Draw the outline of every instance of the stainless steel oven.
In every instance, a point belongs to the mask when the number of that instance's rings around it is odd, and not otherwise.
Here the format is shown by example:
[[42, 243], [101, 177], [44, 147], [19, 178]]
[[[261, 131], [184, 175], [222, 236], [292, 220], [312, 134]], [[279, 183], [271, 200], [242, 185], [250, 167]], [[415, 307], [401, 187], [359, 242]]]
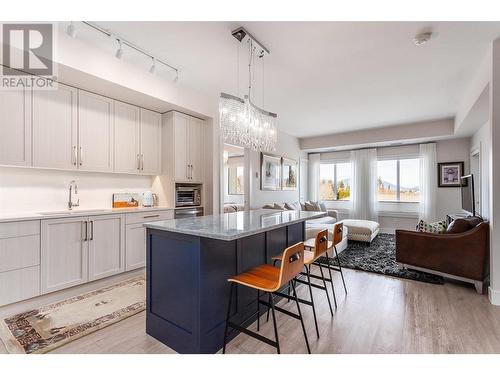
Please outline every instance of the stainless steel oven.
[[175, 213], [174, 218], [177, 219], [190, 217], [203, 216], [203, 208], [201, 207], [195, 207], [191, 208], [185, 208], [175, 209]]
[[200, 206], [202, 202], [201, 201], [201, 197], [202, 185], [196, 184], [176, 184], [175, 195], [175, 201], [176, 207]]

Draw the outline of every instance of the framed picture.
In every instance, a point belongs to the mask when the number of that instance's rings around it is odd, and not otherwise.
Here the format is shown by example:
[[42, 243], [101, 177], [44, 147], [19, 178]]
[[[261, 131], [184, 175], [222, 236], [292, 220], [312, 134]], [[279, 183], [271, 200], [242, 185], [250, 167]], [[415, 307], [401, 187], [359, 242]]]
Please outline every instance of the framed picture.
[[281, 186], [281, 158], [270, 154], [261, 153], [261, 190], [272, 190], [270, 191], [280, 190]]
[[450, 162], [446, 163], [438, 163], [438, 187], [461, 187], [461, 176], [463, 176], [464, 170], [464, 162]]
[[297, 190], [298, 167], [297, 161], [290, 159], [286, 158], [282, 158], [282, 190]]

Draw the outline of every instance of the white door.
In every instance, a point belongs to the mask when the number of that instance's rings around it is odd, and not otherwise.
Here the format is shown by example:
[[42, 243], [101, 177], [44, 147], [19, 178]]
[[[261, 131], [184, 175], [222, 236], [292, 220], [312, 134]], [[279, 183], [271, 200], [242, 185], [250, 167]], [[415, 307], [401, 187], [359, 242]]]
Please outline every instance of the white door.
[[145, 174], [156, 175], [161, 174], [161, 114], [141, 108], [141, 133], [140, 137], [141, 151], [141, 172]]
[[138, 224], [133, 224], [127, 225], [126, 230], [126, 271], [132, 270], [138, 268], [146, 266], [146, 229], [141, 222]]
[[204, 154], [204, 123], [202, 120], [192, 117], [190, 118], [189, 133], [189, 158], [190, 170], [189, 179], [194, 182], [203, 182], [204, 160], [203, 156]]
[[64, 169], [77, 169], [77, 89], [58, 83], [58, 90], [39, 90], [33, 91], [32, 115], [33, 123], [33, 166], [38, 167]]
[[122, 215], [102, 215], [98, 216], [89, 217], [89, 281], [94, 280], [110, 276], [124, 271], [124, 220]]
[[140, 150], [139, 140], [140, 134], [140, 108], [135, 106], [116, 101], [114, 103], [114, 171], [120, 173], [140, 173]]
[[99, 95], [79, 90], [78, 122], [79, 164], [79, 169], [87, 171], [112, 172], [113, 168], [113, 125], [112, 116], [113, 100]]
[[41, 290], [42, 294], [66, 288], [87, 282], [88, 278], [88, 231], [86, 218], [65, 218], [61, 219], [42, 220], [41, 227]]
[[32, 129], [31, 124], [31, 90], [13, 90], [11, 91], [0, 91], [0, 164], [7, 165], [12, 165], [27, 166], [31, 165], [31, 133]]

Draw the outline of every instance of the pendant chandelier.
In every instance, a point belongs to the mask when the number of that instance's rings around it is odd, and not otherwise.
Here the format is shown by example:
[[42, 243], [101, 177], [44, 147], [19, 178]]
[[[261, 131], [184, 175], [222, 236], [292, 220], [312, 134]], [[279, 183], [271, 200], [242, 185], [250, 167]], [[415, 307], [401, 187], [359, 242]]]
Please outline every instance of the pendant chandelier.
[[254, 104], [251, 99], [252, 87], [252, 65], [254, 54], [258, 51], [258, 57], [262, 58], [270, 52], [243, 28], [238, 28], [232, 32], [232, 35], [241, 42], [246, 41], [249, 46], [249, 62], [248, 66], [249, 78], [248, 94], [242, 99], [236, 96], [224, 93], [220, 94], [219, 104], [220, 126], [222, 138], [224, 142], [251, 149], [255, 151], [275, 151], [277, 140], [277, 131], [276, 126], [277, 118], [277, 114], [266, 111]]

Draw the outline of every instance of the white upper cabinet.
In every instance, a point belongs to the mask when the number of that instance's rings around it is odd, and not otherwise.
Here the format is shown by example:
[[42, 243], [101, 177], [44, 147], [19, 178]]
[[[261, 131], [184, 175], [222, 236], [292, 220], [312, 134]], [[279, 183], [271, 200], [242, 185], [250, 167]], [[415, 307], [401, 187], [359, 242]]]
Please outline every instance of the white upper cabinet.
[[79, 141], [78, 155], [79, 163], [79, 169], [88, 171], [109, 172], [113, 172], [113, 123], [112, 119], [113, 111], [113, 100], [109, 98], [79, 90], [79, 97], [78, 113]]
[[0, 164], [11, 165], [27, 166], [31, 165], [31, 90], [17, 90], [15, 91], [0, 91]]
[[62, 84], [58, 84], [58, 90], [39, 90], [33, 91], [32, 115], [33, 123], [33, 166], [38, 167], [64, 169], [77, 169], [77, 89]]
[[194, 117], [179, 113], [173, 112], [167, 120], [167, 127], [173, 135], [173, 142], [168, 146], [173, 147], [174, 171], [175, 181], [180, 182], [192, 182], [203, 183], [204, 171], [203, 165], [204, 159], [204, 121]]
[[189, 148], [190, 162], [190, 180], [193, 182], [203, 182], [203, 175], [204, 167], [203, 169], [204, 155], [204, 130], [203, 121], [196, 118], [192, 117], [190, 118], [189, 135], [189, 142], [190, 150]]
[[173, 144], [175, 163], [175, 181], [185, 181], [189, 180], [189, 143], [188, 139], [189, 125], [189, 116], [177, 113], [173, 113], [173, 128], [174, 140]]
[[117, 101], [115, 101], [114, 106], [114, 171], [120, 173], [140, 173], [140, 163], [140, 108], [135, 106]]
[[141, 108], [140, 113], [140, 162], [141, 172], [145, 174], [156, 175], [161, 174], [161, 114]]

